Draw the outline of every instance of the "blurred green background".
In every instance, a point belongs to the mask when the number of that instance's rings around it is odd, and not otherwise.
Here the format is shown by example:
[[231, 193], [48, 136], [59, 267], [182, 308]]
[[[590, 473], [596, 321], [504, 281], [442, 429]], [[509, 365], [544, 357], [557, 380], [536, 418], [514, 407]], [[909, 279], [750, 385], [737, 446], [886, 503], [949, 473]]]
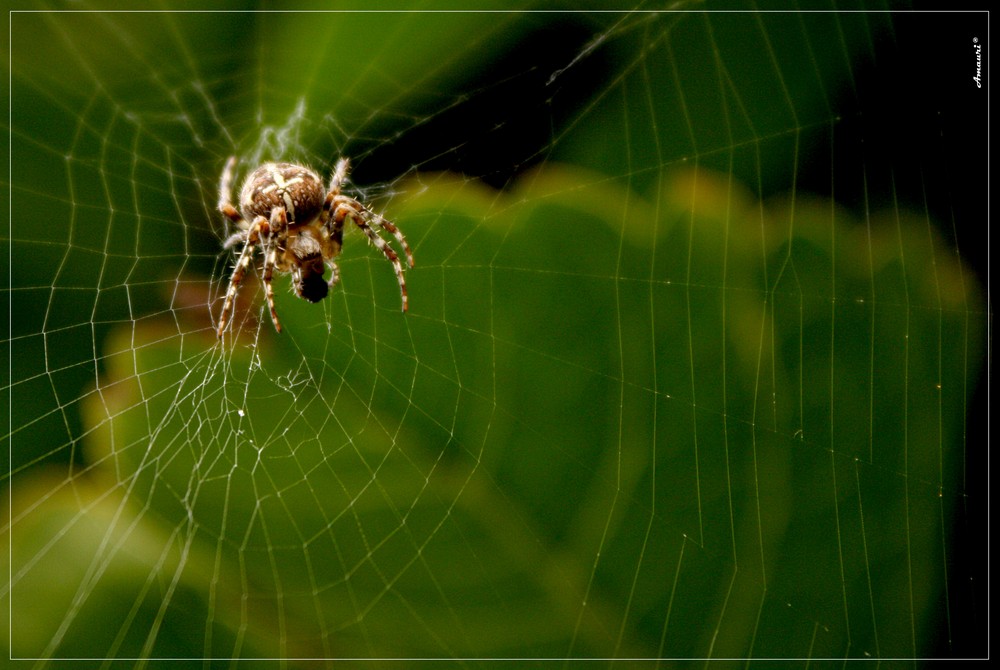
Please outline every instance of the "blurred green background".
[[[285, 12], [243, 3], [212, 13], [178, 2], [150, 12], [70, 11], [80, 4], [31, 5], [10, 14], [10, 269], [5, 502], [7, 644], [14, 659], [208, 659], [202, 665], [321, 666], [338, 658], [537, 659], [912, 659], [986, 654], [984, 373], [989, 312], [978, 277], [985, 267], [986, 91], [975, 87], [975, 45], [986, 38], [986, 14], [908, 13], [909, 5], [773, 7], [710, 3], [672, 14], [655, 5], [578, 6], [522, 4], [521, 11], [433, 12], [458, 6], [442, 1], [399, 12]], [[247, 280], [232, 335], [220, 342], [213, 331], [232, 260], [216, 205], [218, 176], [228, 155], [238, 155], [240, 176], [266, 158], [306, 162], [326, 174], [340, 155], [353, 160], [351, 192], [400, 225], [415, 251], [406, 316], [389, 266], [356, 230], [346, 236], [341, 284], [318, 306], [293, 298], [285, 276], [276, 281], [283, 334], [269, 324], [258, 281]]]

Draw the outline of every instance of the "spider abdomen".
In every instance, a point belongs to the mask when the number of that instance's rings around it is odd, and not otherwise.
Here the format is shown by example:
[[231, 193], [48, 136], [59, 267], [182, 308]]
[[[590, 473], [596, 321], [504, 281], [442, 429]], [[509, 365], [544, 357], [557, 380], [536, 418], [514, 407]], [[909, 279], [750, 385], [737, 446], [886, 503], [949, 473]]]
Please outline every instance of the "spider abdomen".
[[289, 223], [306, 223], [316, 218], [322, 209], [325, 194], [320, 178], [315, 172], [305, 167], [290, 163], [269, 163], [260, 166], [249, 175], [242, 188], [240, 198], [240, 208], [244, 219], [251, 221], [260, 216], [269, 219], [273, 210], [283, 206]]

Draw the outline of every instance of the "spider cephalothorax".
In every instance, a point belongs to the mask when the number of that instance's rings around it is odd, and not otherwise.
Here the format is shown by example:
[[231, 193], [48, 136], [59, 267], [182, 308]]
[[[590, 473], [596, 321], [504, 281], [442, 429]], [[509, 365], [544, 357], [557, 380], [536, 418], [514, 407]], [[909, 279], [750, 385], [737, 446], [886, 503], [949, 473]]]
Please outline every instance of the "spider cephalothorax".
[[[314, 303], [322, 300], [340, 277], [335, 259], [341, 252], [344, 220], [351, 219], [393, 265], [401, 292], [403, 312], [407, 310], [408, 300], [402, 265], [397, 254], [375, 229], [385, 230], [397, 240], [405, 253], [409, 266], [413, 267], [413, 256], [403, 234], [395, 225], [369, 210], [355, 199], [339, 194], [348, 170], [347, 158], [338, 162], [328, 189], [324, 192], [319, 175], [309, 168], [290, 163], [263, 163], [248, 176], [241, 190], [238, 210], [230, 203], [231, 181], [236, 159], [232, 156], [226, 164], [220, 181], [219, 210], [241, 228], [223, 244], [226, 248], [241, 242], [243, 246], [227, 291], [217, 330], [221, 338], [231, 313], [236, 292], [252, 260], [255, 247], [260, 243], [265, 258], [262, 276], [271, 317], [276, 329], [281, 330], [274, 303], [272, 277], [275, 270], [292, 274], [294, 291], [300, 297]], [[323, 277], [327, 263], [332, 271], [328, 282]]]

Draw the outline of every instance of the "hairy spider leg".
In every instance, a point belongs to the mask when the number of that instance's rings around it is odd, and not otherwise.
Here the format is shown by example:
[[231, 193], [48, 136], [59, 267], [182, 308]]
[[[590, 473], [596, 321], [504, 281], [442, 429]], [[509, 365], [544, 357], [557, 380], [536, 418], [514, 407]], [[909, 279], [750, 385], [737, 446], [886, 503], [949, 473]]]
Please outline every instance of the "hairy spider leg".
[[[330, 185], [320, 213], [320, 223], [328, 229], [330, 229], [329, 222], [334, 209], [334, 202], [340, 195], [340, 191], [349, 169], [349, 163], [347, 158], [341, 158], [338, 162], [335, 170], [331, 178]], [[342, 220], [339, 225], [335, 220], [333, 229], [331, 231], [331, 238], [335, 240], [339, 243], [342, 241]]]
[[274, 301], [274, 292], [272, 282], [273, 271], [277, 261], [278, 255], [279, 241], [283, 241], [287, 234], [287, 215], [284, 207], [277, 207], [271, 212], [270, 231], [270, 237], [265, 241], [266, 253], [262, 280], [265, 287], [265, 294], [272, 321], [277, 332], [281, 333], [282, 329], [277, 313]]
[[[412, 252], [402, 232], [391, 222], [369, 210], [354, 199], [339, 195], [349, 169], [349, 162], [347, 158], [341, 158], [338, 163], [331, 179], [330, 186], [321, 214], [321, 223], [328, 225], [328, 221], [331, 211], [342, 205], [346, 205], [366, 218], [370, 217], [374, 224], [392, 234], [400, 244], [406, 254], [408, 266], [412, 268], [414, 264]], [[334, 225], [330, 237], [340, 243], [342, 239], [342, 228], [343, 218], [334, 217]], [[333, 207], [335, 203], [339, 203], [337, 207]]]
[[[327, 255], [329, 259], [329, 265], [331, 269], [331, 277], [327, 285], [331, 288], [339, 281], [340, 276], [339, 267], [335, 259], [342, 249], [343, 239], [343, 219], [338, 220], [334, 219], [332, 227], [329, 222], [329, 210], [325, 209], [321, 214], [322, 230], [325, 237], [323, 243], [327, 251]], [[328, 197], [328, 201], [332, 204], [333, 198], [331, 190], [331, 196]]]
[[320, 221], [322, 228], [327, 233], [324, 242], [324, 247], [328, 249], [327, 253], [331, 275], [328, 285], [331, 289], [339, 280], [340, 276], [339, 267], [335, 259], [342, 247], [343, 235], [343, 219], [333, 220], [332, 227], [330, 223], [334, 200], [338, 197], [349, 170], [349, 162], [347, 158], [341, 158], [337, 164], [331, 179], [327, 195], [320, 213]]
[[393, 235], [400, 244], [406, 255], [408, 265], [411, 269], [414, 265], [414, 259], [410, 248], [402, 232], [391, 222], [385, 219], [380, 215], [373, 212], [370, 212], [373, 223], [380, 228], [385, 230]]
[[342, 186], [349, 170], [349, 160], [346, 158], [341, 158], [337, 164], [331, 179], [327, 201], [332, 202], [332, 196], [339, 195]]
[[338, 283], [340, 276], [339, 266], [335, 260], [331, 260], [328, 264], [331, 271], [331, 277], [327, 285], [331, 288]]
[[233, 246], [238, 242], [245, 242], [247, 238], [248, 230], [241, 230], [228, 237], [223, 244], [223, 249], [227, 249]]
[[277, 244], [272, 243], [268, 245], [269, 249], [266, 254], [263, 272], [263, 281], [265, 288], [266, 298], [272, 321], [277, 332], [281, 333], [282, 329], [276, 310], [274, 300], [274, 294], [272, 282], [272, 274], [277, 261], [278, 251]]
[[239, 223], [243, 220], [239, 213], [230, 201], [232, 176], [236, 162], [236, 156], [231, 156], [228, 160], [224, 169], [220, 180], [219, 193], [218, 210], [235, 223]]
[[233, 302], [239, 286], [242, 282], [253, 255], [254, 249], [260, 238], [260, 231], [269, 225], [266, 219], [262, 217], [257, 217], [247, 232], [246, 240], [233, 272], [229, 287], [226, 295], [217, 330], [217, 335], [221, 338], [233, 307]]
[[408, 308], [408, 297], [402, 265], [397, 254], [385, 240], [381, 238], [378, 234], [368, 223], [362, 210], [359, 210], [359, 203], [344, 196], [338, 196], [334, 199], [339, 203], [334, 210], [333, 218], [335, 231], [342, 227], [344, 219], [348, 217], [366, 234], [369, 239], [393, 265], [400, 289], [402, 301], [402, 311], [406, 312]]

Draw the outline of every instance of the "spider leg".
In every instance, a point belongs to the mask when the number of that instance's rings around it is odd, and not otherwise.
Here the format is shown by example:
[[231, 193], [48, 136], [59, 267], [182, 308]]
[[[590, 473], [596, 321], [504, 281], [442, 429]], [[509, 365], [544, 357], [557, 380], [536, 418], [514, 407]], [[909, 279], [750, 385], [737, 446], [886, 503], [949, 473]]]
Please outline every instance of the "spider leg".
[[270, 315], [276, 331], [280, 333], [282, 329], [274, 303], [274, 292], [272, 282], [273, 271], [277, 262], [280, 243], [284, 242], [287, 235], [287, 215], [284, 207], [277, 207], [272, 211], [269, 227], [271, 235], [268, 240], [262, 279], [265, 289], [265, 293]]
[[[339, 280], [339, 268], [334, 259], [339, 255], [342, 248], [344, 216], [336, 217], [331, 221], [332, 202], [339, 197], [333, 189], [328, 194], [320, 215], [321, 233], [320, 242], [324, 249], [324, 257], [328, 259], [332, 274], [328, 286], [332, 288]], [[332, 188], [339, 188], [339, 185], [331, 184]], [[346, 159], [342, 159], [342, 163], [346, 163]], [[334, 183], [337, 181], [335, 176]]]
[[248, 232], [247, 230], [240, 230], [229, 237], [223, 244], [223, 249], [227, 249], [232, 246], [241, 241], [244, 242], [246, 241]]
[[[321, 211], [320, 218], [322, 224], [326, 226], [334, 208], [334, 202], [340, 195], [341, 188], [345, 180], [349, 169], [349, 163], [347, 158], [341, 158], [338, 162], [331, 179], [329, 188]], [[340, 224], [342, 227], [342, 220]]]
[[391, 222], [385, 219], [380, 215], [371, 212], [371, 217], [374, 224], [392, 234], [400, 244], [406, 254], [408, 265], [411, 269], [414, 265], [414, 259], [410, 248], [402, 232]]
[[263, 273], [263, 283], [265, 287], [266, 298], [272, 321], [277, 332], [281, 332], [282, 328], [275, 307], [272, 280], [273, 270], [276, 264], [278, 252], [277, 244], [271, 243], [265, 258]]
[[338, 264], [333, 260], [329, 261], [329, 266], [331, 270], [331, 277], [328, 283], [328, 287], [331, 288], [339, 281], [340, 277], [340, 273]]
[[235, 223], [241, 223], [242, 217], [230, 201], [233, 172], [236, 162], [236, 156], [231, 156], [228, 160], [220, 178], [218, 208], [221, 213]]
[[246, 270], [251, 261], [255, 247], [259, 240], [261, 230], [267, 227], [267, 221], [262, 217], [258, 217], [246, 233], [246, 241], [243, 247], [239, 258], [234, 269], [226, 295], [217, 330], [217, 335], [221, 338], [231, 314], [236, 293], [245, 276]]
[[337, 195], [338, 195], [349, 170], [349, 162], [347, 158], [341, 158], [338, 162], [331, 180], [329, 191]]
[[[336, 208], [333, 216], [335, 228], [339, 222], [342, 227], [343, 220], [348, 217], [366, 234], [369, 239], [393, 265], [400, 289], [402, 301], [402, 309], [405, 313], [408, 308], [408, 297], [402, 265], [397, 254], [392, 248], [368, 223], [359, 203], [346, 198], [346, 202], [341, 202]], [[404, 248], [409, 252], [408, 246]], [[379, 226], [385, 228], [384, 224]]]

